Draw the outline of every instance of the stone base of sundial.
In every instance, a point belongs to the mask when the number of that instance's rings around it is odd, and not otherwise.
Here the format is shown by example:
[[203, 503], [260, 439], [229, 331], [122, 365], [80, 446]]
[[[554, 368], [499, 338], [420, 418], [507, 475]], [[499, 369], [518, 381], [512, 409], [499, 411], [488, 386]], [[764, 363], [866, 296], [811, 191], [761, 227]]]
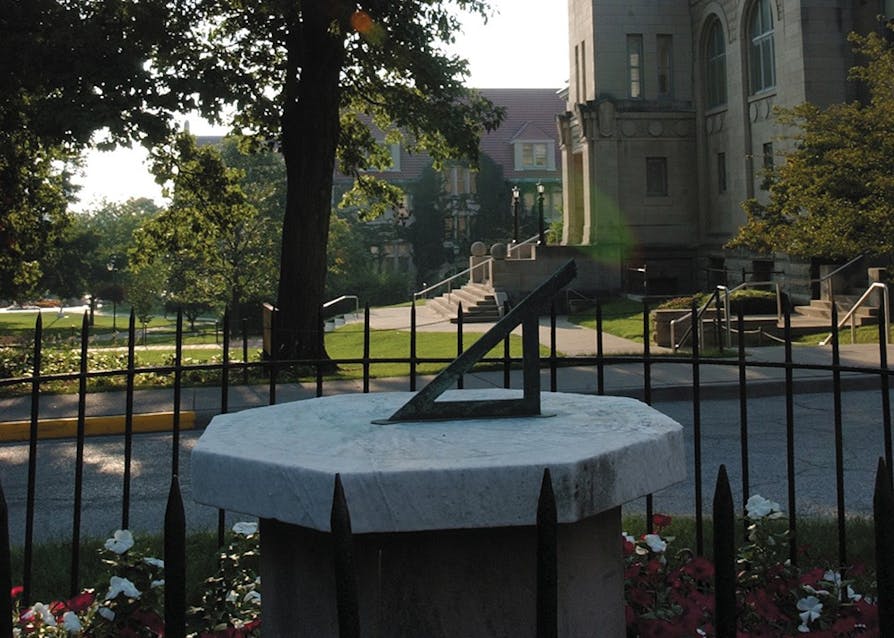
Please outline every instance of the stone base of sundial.
[[[560, 636], [624, 636], [623, 571], [620, 536], [620, 504], [680, 481], [686, 476], [681, 426], [644, 404], [631, 399], [555, 393], [541, 394], [542, 411], [555, 416], [374, 424], [407, 401], [410, 392], [325, 397], [215, 417], [192, 452], [192, 486], [196, 501], [261, 518], [262, 619], [264, 636], [334, 637], [338, 635], [331, 537], [328, 533], [335, 474], [340, 474], [351, 518], [362, 635], [379, 637], [534, 637], [536, 626], [536, 511], [544, 468], [550, 469], [558, 518], [558, 627]], [[522, 396], [511, 390], [445, 392], [444, 399], [500, 400]]]

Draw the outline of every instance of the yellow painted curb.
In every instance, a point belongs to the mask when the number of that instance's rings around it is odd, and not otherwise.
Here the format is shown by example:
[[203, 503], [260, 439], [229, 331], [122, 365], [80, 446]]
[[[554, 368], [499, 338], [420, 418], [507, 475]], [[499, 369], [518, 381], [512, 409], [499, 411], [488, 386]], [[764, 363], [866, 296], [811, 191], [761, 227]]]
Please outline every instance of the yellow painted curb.
[[[38, 439], [72, 438], [77, 435], [78, 418], [60, 418], [56, 419], [42, 419], [38, 421]], [[85, 435], [91, 436], [123, 434], [125, 430], [125, 415], [111, 415], [109, 416], [89, 416], [85, 418]], [[173, 412], [160, 412], [158, 413], [133, 414], [133, 433], [168, 431], [173, 430]], [[21, 441], [30, 439], [30, 421], [13, 421], [0, 424], [0, 441]], [[183, 410], [180, 414], [180, 430], [186, 430], [195, 428], [196, 417], [195, 412]]]

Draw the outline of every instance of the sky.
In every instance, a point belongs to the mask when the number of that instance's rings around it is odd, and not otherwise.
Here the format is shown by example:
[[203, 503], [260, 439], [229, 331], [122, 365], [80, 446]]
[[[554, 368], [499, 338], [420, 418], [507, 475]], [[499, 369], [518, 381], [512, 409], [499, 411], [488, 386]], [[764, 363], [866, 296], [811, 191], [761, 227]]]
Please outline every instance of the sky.
[[[468, 85], [477, 88], [563, 88], [568, 82], [567, 3], [563, 0], [491, 0], [491, 5], [497, 13], [485, 25], [477, 18], [466, 18], [464, 32], [457, 37], [455, 50], [469, 61], [470, 75]], [[81, 185], [80, 201], [73, 209], [78, 210], [88, 209], [104, 198], [110, 201], [122, 201], [132, 197], [150, 197], [161, 202], [160, 188], [153, 180], [146, 166], [146, 152], [140, 147], [131, 149], [123, 148], [108, 152], [89, 151], [86, 155], [86, 163], [82, 176], [75, 180]], [[222, 129], [215, 129], [203, 121], [190, 118], [190, 131], [196, 135], [225, 133]]]

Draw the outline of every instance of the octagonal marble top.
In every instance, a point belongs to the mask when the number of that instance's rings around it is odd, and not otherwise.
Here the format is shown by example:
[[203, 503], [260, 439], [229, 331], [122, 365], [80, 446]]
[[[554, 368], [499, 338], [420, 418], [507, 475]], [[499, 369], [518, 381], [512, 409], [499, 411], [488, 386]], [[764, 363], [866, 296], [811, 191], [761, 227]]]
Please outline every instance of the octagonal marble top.
[[[685, 479], [685, 459], [682, 428], [675, 421], [639, 401], [626, 398], [542, 392], [542, 412], [556, 416], [376, 424], [371, 421], [388, 417], [413, 395], [405, 392], [386, 393], [339, 395], [247, 410], [214, 417], [191, 454], [192, 492], [199, 503], [328, 532], [335, 473], [341, 474], [354, 533], [387, 532], [534, 525], [543, 469], [550, 468], [560, 523], [575, 522]], [[443, 400], [496, 400], [521, 397], [521, 391], [495, 389], [446, 392]]]

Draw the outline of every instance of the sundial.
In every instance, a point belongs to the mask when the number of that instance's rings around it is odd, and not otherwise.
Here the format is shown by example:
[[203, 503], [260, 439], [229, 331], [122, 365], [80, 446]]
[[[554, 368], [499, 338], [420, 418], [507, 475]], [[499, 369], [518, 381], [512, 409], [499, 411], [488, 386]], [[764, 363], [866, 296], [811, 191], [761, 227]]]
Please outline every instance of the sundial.
[[[412, 421], [541, 416], [539, 356], [539, 317], [558, 292], [576, 277], [576, 263], [570, 260], [530, 293], [430, 382], [387, 419], [374, 421], [379, 424]], [[466, 373], [492, 349], [504, 340], [518, 325], [522, 325], [523, 371], [523, 396], [519, 399], [511, 399], [480, 401], [436, 401], [439, 396], [454, 385], [460, 376]]]

